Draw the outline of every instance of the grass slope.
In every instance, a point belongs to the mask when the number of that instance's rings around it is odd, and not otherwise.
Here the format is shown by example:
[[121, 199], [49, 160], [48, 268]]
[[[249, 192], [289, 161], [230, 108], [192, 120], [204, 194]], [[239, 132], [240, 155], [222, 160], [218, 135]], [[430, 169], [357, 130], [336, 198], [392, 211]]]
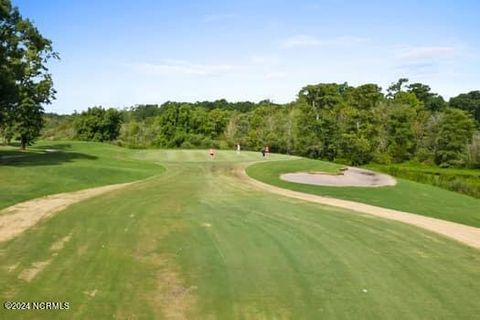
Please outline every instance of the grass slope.
[[[163, 172], [163, 168], [157, 164], [149, 161], [142, 161], [133, 158], [135, 151], [121, 148], [109, 144], [76, 142], [53, 142], [51, 143], [39, 143], [32, 147], [26, 152], [21, 152], [11, 147], [0, 147], [0, 209], [19, 202], [46, 195], [77, 190], [92, 187], [138, 180]], [[55, 152], [46, 152], [51, 149], [58, 150]]]
[[251, 177], [270, 184], [284, 188], [302, 192], [333, 197], [361, 202], [378, 206], [410, 212], [460, 223], [473, 226], [480, 227], [480, 199], [478, 199], [432, 186], [401, 179], [397, 179], [397, 185], [392, 187], [371, 188], [351, 187], [329, 187], [308, 185], [284, 181], [279, 178], [282, 173], [305, 171], [315, 171], [336, 172], [342, 166], [322, 161], [303, 159], [290, 161], [281, 161], [273, 163], [259, 163], [248, 167], [247, 172]]
[[[0, 245], [0, 300], [49, 300], [70, 301], [70, 311], [35, 311], [17, 312], [0, 309], [0, 318], [54, 319], [151, 319], [174, 318], [203, 319], [474, 319], [480, 312], [480, 305], [475, 297], [480, 290], [480, 252], [446, 239], [410, 226], [260, 192], [246, 185], [235, 175], [234, 167], [259, 159], [257, 154], [247, 153], [221, 152], [215, 162], [207, 159], [204, 151], [151, 151], [139, 152], [136, 157], [153, 161], [165, 160], [166, 172], [159, 176], [114, 192], [74, 205], [16, 239]], [[18, 279], [23, 271], [39, 261], [49, 261], [48, 265], [30, 282]], [[70, 236], [62, 249], [52, 250], [52, 244]], [[285, 158], [273, 156], [273, 161]]]

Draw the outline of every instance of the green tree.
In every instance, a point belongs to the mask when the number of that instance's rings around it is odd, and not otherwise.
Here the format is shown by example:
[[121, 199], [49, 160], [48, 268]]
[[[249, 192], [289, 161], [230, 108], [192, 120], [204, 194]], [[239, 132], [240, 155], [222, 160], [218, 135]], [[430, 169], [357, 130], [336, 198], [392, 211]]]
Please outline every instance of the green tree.
[[340, 109], [338, 118], [339, 126], [337, 143], [338, 147], [338, 157], [348, 162], [353, 165], [360, 165], [370, 162], [373, 158], [378, 145], [378, 138], [379, 116], [374, 110], [362, 110], [349, 106], [347, 106]]
[[393, 102], [392, 106], [397, 105], [404, 105], [417, 109], [423, 108], [423, 103], [418, 99], [414, 93], [401, 91], [403, 92], [398, 92], [395, 96], [392, 101]]
[[351, 106], [358, 109], [365, 110], [370, 110], [378, 106], [378, 104], [385, 98], [381, 91], [381, 87], [375, 84], [365, 84], [349, 90], [347, 94], [347, 103]]
[[39, 136], [44, 123], [42, 118], [43, 112], [43, 108], [36, 103], [33, 99], [29, 97], [25, 97], [21, 102], [16, 109], [15, 120], [15, 132], [18, 134], [22, 150], [25, 150], [26, 146], [30, 144], [33, 140]]
[[400, 78], [396, 83], [392, 83], [388, 89], [387, 90], [387, 98], [394, 98], [398, 93], [403, 92], [404, 86], [409, 80], [406, 78]]
[[316, 158], [324, 158], [332, 161], [336, 156], [336, 143], [338, 136], [337, 113], [336, 109], [345, 103], [346, 96], [352, 88], [346, 83], [342, 84], [328, 83], [307, 86], [301, 89], [298, 95], [297, 130], [297, 142], [298, 150], [301, 150], [301, 154]]
[[18, 43], [19, 39], [18, 30], [18, 23], [22, 20], [18, 9], [14, 8], [9, 0], [0, 0], [0, 64], [1, 68], [0, 77], [0, 127], [4, 128], [12, 120], [7, 117], [12, 113], [13, 105], [18, 102], [18, 88], [16, 83], [19, 79], [20, 71], [18, 64], [23, 55]]
[[320, 116], [320, 110], [333, 108], [343, 101], [343, 96], [350, 88], [347, 83], [341, 84], [341, 85], [334, 83], [323, 83], [315, 85], [309, 85], [302, 88], [298, 94], [299, 100], [304, 101], [308, 104], [312, 106], [316, 112], [315, 115], [316, 119], [318, 120]]
[[373, 159], [375, 150], [378, 150], [379, 141], [380, 121], [380, 115], [377, 111], [380, 103], [384, 98], [380, 87], [374, 84], [366, 84], [348, 90], [343, 103], [338, 105], [335, 110], [335, 120], [338, 126], [337, 132], [331, 132], [330, 135], [339, 137], [335, 141], [338, 157], [355, 165], [367, 163]]
[[467, 163], [469, 167], [476, 168], [480, 168], [480, 132], [476, 132], [473, 137], [471, 142], [467, 147]]
[[389, 155], [394, 162], [402, 162], [411, 159], [414, 155], [416, 144], [415, 140], [414, 123], [416, 115], [415, 109], [406, 105], [402, 105], [391, 108], [387, 124], [386, 125], [386, 131], [388, 139], [388, 145], [387, 149]]
[[471, 114], [476, 120], [478, 125], [480, 125], [480, 91], [472, 91], [468, 93], [464, 93], [450, 99], [449, 104], [450, 107], [457, 108], [465, 111]]
[[[20, 138], [22, 150], [39, 135], [42, 124], [43, 104], [49, 104], [54, 97], [55, 93], [51, 76], [45, 64], [52, 58], [58, 58], [58, 54], [53, 51], [51, 41], [43, 37], [31, 21], [22, 17], [17, 8], [12, 6], [10, 0], [0, 0], [0, 63], [1, 67], [0, 78], [0, 127], [15, 128], [15, 134]], [[11, 131], [3, 129], [4, 133]]]
[[111, 108], [107, 110], [101, 107], [92, 107], [78, 115], [75, 120], [74, 123], [76, 133], [76, 137], [81, 140], [105, 142], [106, 141], [113, 141], [119, 136], [122, 119], [122, 115], [118, 110]]
[[152, 104], [141, 104], [130, 108], [130, 115], [137, 121], [142, 121], [148, 118], [153, 117], [159, 114], [160, 112], [160, 108], [158, 105]]
[[242, 113], [234, 112], [231, 116], [229, 121], [224, 131], [225, 136], [230, 146], [234, 146], [235, 144], [240, 143], [243, 147], [241, 148], [250, 148], [253, 146], [247, 145], [247, 137], [250, 130], [249, 113]]
[[208, 112], [207, 119], [205, 126], [206, 129], [205, 132], [210, 138], [216, 138], [220, 136], [224, 131], [228, 123], [230, 114], [228, 111], [216, 108]]
[[307, 103], [304, 99], [300, 99], [296, 104], [295, 108], [297, 109], [295, 121], [295, 132], [296, 140], [295, 138], [296, 149], [299, 150], [299, 154], [314, 158], [322, 157], [324, 153], [324, 147], [322, 141], [320, 140], [322, 129], [320, 121], [320, 116], [317, 110], [311, 105]]
[[440, 166], [444, 167], [455, 166], [460, 166], [465, 164], [466, 148], [471, 141], [474, 130], [474, 121], [469, 114], [461, 110], [452, 108], [447, 108], [439, 124], [438, 134], [436, 141], [435, 163]]
[[443, 110], [447, 105], [442, 96], [435, 93], [431, 92], [431, 88], [427, 85], [420, 83], [414, 83], [407, 86], [409, 92], [415, 94], [418, 100], [422, 102], [427, 110], [431, 111], [436, 112]]

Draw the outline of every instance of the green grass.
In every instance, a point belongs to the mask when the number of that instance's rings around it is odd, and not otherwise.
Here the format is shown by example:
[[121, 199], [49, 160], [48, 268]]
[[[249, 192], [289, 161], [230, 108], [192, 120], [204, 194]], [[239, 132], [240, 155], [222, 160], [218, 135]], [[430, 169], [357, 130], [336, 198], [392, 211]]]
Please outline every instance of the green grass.
[[480, 170], [476, 169], [439, 168], [437, 167], [421, 164], [413, 163], [404, 163], [402, 164], [383, 165], [375, 164], [369, 165], [368, 167], [375, 170], [380, 171], [402, 178], [422, 183], [430, 184], [436, 186], [449, 190], [469, 195], [476, 198], [480, 198]]
[[[67, 311], [47, 311], [9, 312], [0, 307], [0, 318], [49, 319], [161, 319], [173, 314], [190, 319], [474, 319], [480, 312], [476, 297], [480, 289], [480, 252], [450, 240], [410, 226], [346, 211], [295, 200], [259, 191], [245, 184], [235, 173], [235, 168], [258, 159], [258, 153], [219, 152], [217, 160], [209, 160], [203, 151], [163, 151], [147, 150], [132, 154], [137, 161], [164, 161], [165, 173], [137, 184], [74, 205], [14, 239], [0, 245], [0, 300], [38, 300], [69, 301], [72, 307]], [[22, 271], [39, 261], [51, 261], [30, 283], [17, 278]], [[70, 234], [70, 240], [55, 254], [50, 248], [52, 244]], [[286, 162], [265, 160], [266, 167], [282, 164], [289, 166], [296, 161]], [[288, 157], [273, 155], [271, 160], [280, 160]]]
[[[150, 161], [143, 161], [134, 158], [134, 151], [117, 147], [109, 144], [77, 142], [41, 142], [21, 153], [18, 148], [8, 147], [0, 147], [0, 209], [21, 201], [27, 200], [46, 195], [77, 190], [92, 187], [137, 180], [162, 173], [164, 169], [159, 165]], [[47, 150], [55, 148], [56, 152], [47, 152]]]
[[378, 206], [410, 212], [460, 223], [473, 226], [480, 227], [480, 200], [472, 197], [439, 188], [402, 179], [397, 179], [397, 186], [374, 188], [350, 187], [329, 187], [300, 184], [281, 180], [279, 176], [283, 173], [302, 171], [316, 171], [335, 172], [342, 166], [322, 161], [302, 159], [303, 160], [286, 161], [264, 164], [256, 164], [247, 168], [247, 173], [254, 178], [273, 185], [297, 191], [361, 202]]

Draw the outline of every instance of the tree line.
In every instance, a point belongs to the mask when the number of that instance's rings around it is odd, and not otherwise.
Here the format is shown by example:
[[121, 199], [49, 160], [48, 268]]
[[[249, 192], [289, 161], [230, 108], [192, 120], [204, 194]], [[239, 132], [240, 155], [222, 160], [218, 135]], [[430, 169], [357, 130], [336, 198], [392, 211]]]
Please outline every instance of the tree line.
[[385, 93], [377, 84], [366, 84], [355, 87], [347, 84], [325, 83], [306, 86], [300, 90], [295, 101], [285, 104], [276, 104], [266, 100], [257, 103], [247, 102], [232, 103], [222, 100], [191, 103], [179, 102], [167, 102], [161, 105], [139, 105], [122, 110], [111, 108], [93, 107], [83, 112], [67, 116], [47, 115], [47, 128], [44, 132], [44, 138], [73, 138], [92, 141], [114, 141], [120, 145], [132, 148], [232, 148], [238, 143], [246, 150], [258, 150], [267, 145], [272, 152], [286, 153], [356, 165], [372, 162], [385, 164], [415, 161], [446, 167], [480, 167], [480, 91], [475, 91], [458, 95], [447, 102], [427, 85], [419, 83], [409, 84], [408, 79], [400, 79], [389, 87]]
[[285, 104], [276, 104], [266, 100], [258, 102], [229, 102], [225, 100], [207, 101], [193, 103], [169, 102], [159, 105], [139, 105], [122, 110], [113, 108], [93, 107], [83, 112], [65, 116], [44, 113], [43, 105], [50, 103], [55, 97], [52, 78], [47, 67], [48, 62], [58, 58], [50, 40], [43, 37], [31, 21], [23, 17], [10, 0], [0, 0], [0, 136], [6, 144], [17, 140], [23, 150], [41, 135], [45, 139], [69, 138], [92, 141], [111, 141], [130, 148], [231, 148], [238, 143], [246, 150], [259, 150], [267, 145], [272, 152], [287, 153], [357, 165], [373, 162], [388, 164], [414, 160], [444, 167], [480, 167], [480, 90], [461, 94], [446, 101], [426, 84], [411, 83], [406, 79], [399, 79], [384, 92], [377, 84], [366, 84], [355, 87], [347, 84], [325, 83], [304, 86], [295, 101]]

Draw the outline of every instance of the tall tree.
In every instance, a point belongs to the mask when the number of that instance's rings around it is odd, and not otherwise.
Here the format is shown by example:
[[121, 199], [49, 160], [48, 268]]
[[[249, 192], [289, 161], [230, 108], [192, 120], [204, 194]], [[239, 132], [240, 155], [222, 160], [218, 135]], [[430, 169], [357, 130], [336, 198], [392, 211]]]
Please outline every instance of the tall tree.
[[416, 144], [415, 140], [414, 123], [416, 115], [415, 109], [406, 105], [402, 105], [391, 108], [388, 120], [386, 124], [386, 130], [388, 138], [388, 148], [387, 146], [388, 153], [394, 162], [402, 162], [411, 159], [414, 153]]
[[18, 135], [20, 142], [22, 151], [24, 150], [28, 144], [32, 142], [35, 138], [39, 136], [44, 123], [42, 115], [43, 115], [43, 109], [31, 98], [27, 96], [23, 98], [16, 109], [15, 120], [15, 131]]
[[381, 87], [375, 84], [366, 84], [350, 89], [347, 94], [347, 103], [351, 106], [357, 109], [364, 110], [370, 110], [376, 107], [383, 100], [384, 96], [381, 91]]
[[42, 125], [43, 104], [49, 104], [54, 97], [55, 93], [51, 76], [46, 65], [51, 58], [58, 58], [58, 54], [53, 51], [51, 41], [43, 37], [31, 21], [22, 17], [17, 8], [12, 6], [10, 0], [0, 0], [0, 53], [1, 73], [0, 80], [0, 127], [14, 127], [21, 142], [22, 150], [38, 136]]
[[339, 139], [337, 139], [338, 153], [339, 158], [343, 159], [354, 165], [360, 165], [370, 162], [373, 158], [374, 152], [377, 148], [379, 141], [378, 136], [379, 124], [379, 115], [373, 110], [363, 110], [349, 106], [339, 109], [338, 128]]
[[470, 91], [472, 92], [461, 94], [450, 99], [449, 103], [450, 107], [457, 108], [466, 111], [472, 115], [480, 126], [480, 91]]
[[387, 98], [394, 98], [398, 93], [402, 92], [405, 84], [408, 83], [409, 80], [406, 78], [401, 78], [396, 82], [391, 84], [389, 88], [387, 90]]
[[347, 83], [341, 84], [341, 85], [334, 83], [322, 83], [315, 85], [309, 85], [301, 89], [298, 95], [300, 100], [304, 101], [313, 107], [316, 112], [316, 119], [318, 120], [320, 116], [320, 110], [327, 109], [331, 109], [337, 105], [342, 102], [344, 94], [348, 91], [349, 87]]
[[439, 125], [439, 130], [437, 138], [437, 146], [435, 154], [435, 163], [443, 167], [456, 166], [460, 166], [465, 164], [466, 150], [467, 145], [470, 143], [474, 129], [474, 121], [470, 115], [461, 110], [452, 108], [447, 108]]
[[435, 93], [431, 92], [431, 88], [427, 85], [420, 83], [414, 83], [407, 86], [408, 90], [407, 91], [414, 94], [417, 98], [419, 100], [423, 103], [426, 109], [430, 111], [437, 112], [442, 110], [446, 107], [446, 103], [443, 98], [443, 97]]

